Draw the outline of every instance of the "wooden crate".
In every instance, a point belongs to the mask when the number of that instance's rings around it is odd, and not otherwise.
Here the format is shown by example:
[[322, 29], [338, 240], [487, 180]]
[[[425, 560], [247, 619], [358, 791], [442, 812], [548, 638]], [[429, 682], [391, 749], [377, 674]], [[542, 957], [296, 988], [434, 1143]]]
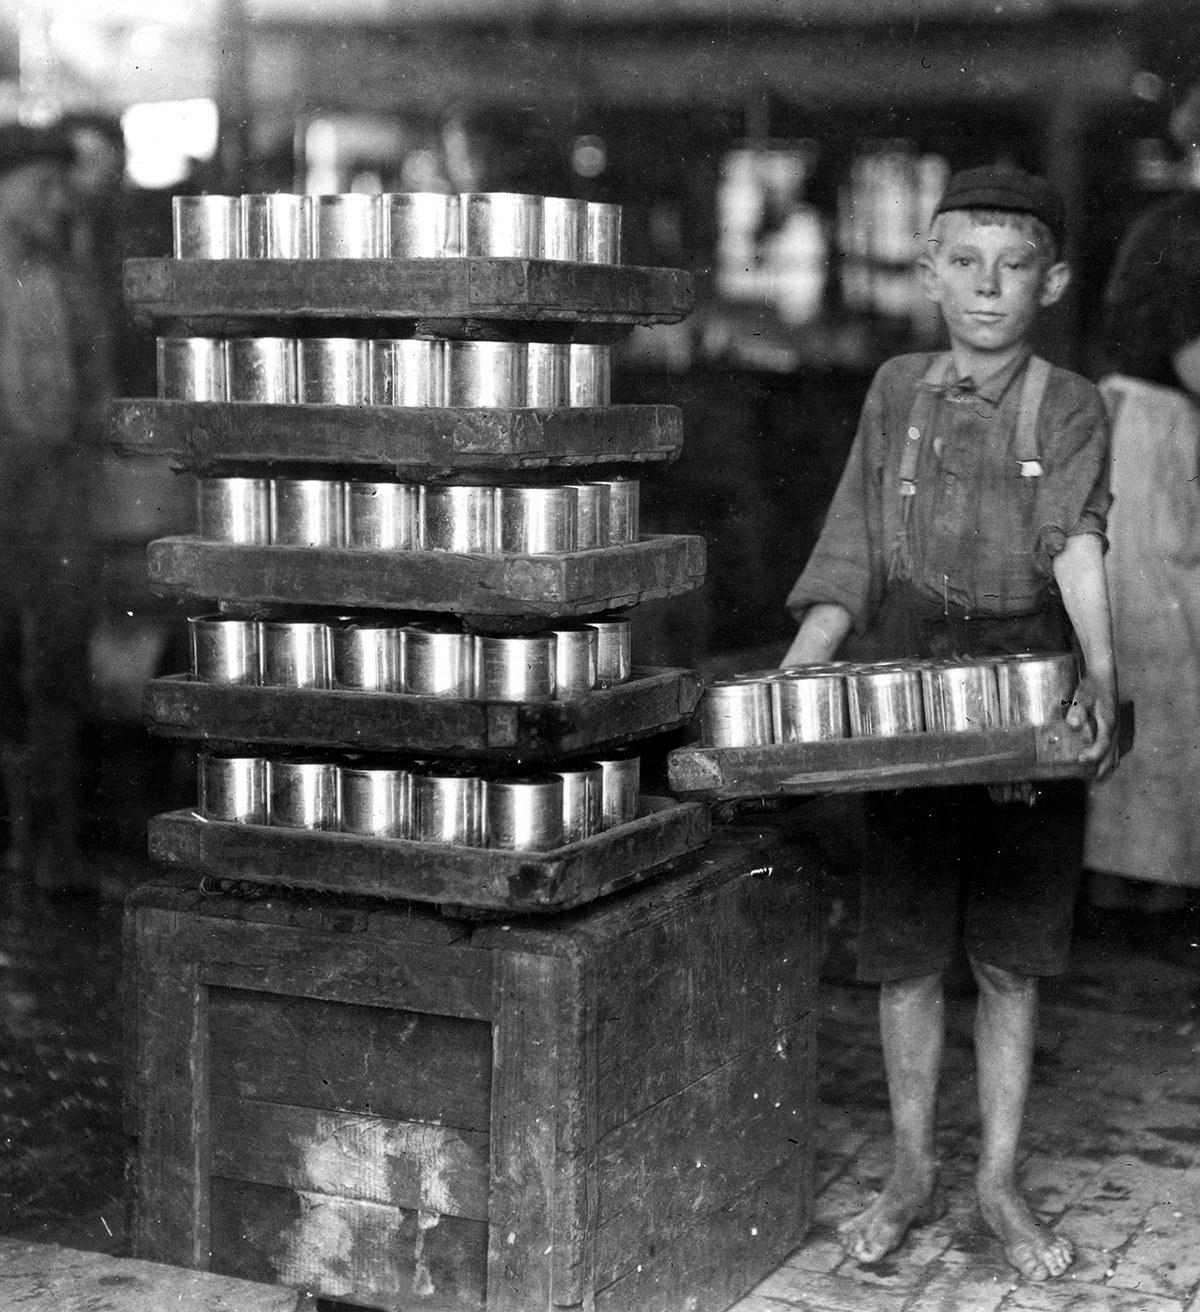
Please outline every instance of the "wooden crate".
[[584, 1305], [599, 1312], [720, 1312], [800, 1244], [812, 1209], [814, 963], [811, 873], [757, 834], [730, 832], [677, 875], [556, 918], [482, 926], [369, 902], [251, 901], [151, 885], [132, 896], [129, 913], [137, 1040], [130, 1080], [137, 1133], [135, 1251], [140, 1257], [298, 1286], [368, 1308], [545, 1312]]
[[162, 538], [148, 545], [150, 587], [157, 592], [257, 604], [299, 603], [352, 609], [377, 608], [540, 619], [592, 614], [686, 592], [702, 583], [705, 560], [704, 538], [663, 534], [620, 546], [546, 555], [464, 554], [433, 551], [367, 551], [338, 548], [236, 545], [189, 537]]
[[186, 329], [199, 334], [255, 333], [255, 324], [279, 319], [372, 320], [363, 335], [386, 336], [404, 332], [396, 322], [499, 319], [523, 325], [527, 334], [531, 324], [642, 325], [679, 322], [691, 312], [693, 301], [691, 275], [678, 269], [617, 266], [509, 258], [249, 260], [177, 260], [169, 258], [137, 258], [124, 263], [124, 295], [127, 304], [140, 316], [184, 320]]
[[490, 409], [193, 402], [138, 398], [114, 400], [109, 411], [110, 441], [125, 455], [167, 457], [199, 475], [247, 466], [304, 465], [339, 468], [363, 478], [373, 473], [427, 480], [434, 476], [452, 477], [471, 471], [527, 470], [551, 467], [585, 468], [600, 463], [670, 461], [678, 457], [683, 441], [681, 412], [676, 407], [645, 405], [543, 409]]
[[543, 763], [606, 749], [681, 727], [691, 719], [701, 692], [700, 677], [690, 670], [635, 668], [629, 682], [572, 698], [539, 703], [494, 702], [353, 691], [242, 686], [201, 682], [182, 674], [148, 681], [144, 704], [150, 731], [173, 738], [271, 745], [295, 744], [341, 750], [405, 752], [510, 763]]

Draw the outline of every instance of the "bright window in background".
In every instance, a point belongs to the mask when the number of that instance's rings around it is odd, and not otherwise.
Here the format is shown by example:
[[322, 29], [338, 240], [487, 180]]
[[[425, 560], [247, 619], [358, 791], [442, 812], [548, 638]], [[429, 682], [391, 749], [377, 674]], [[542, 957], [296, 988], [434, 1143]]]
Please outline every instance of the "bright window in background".
[[193, 99], [179, 101], [136, 104], [126, 110], [121, 119], [127, 150], [127, 174], [132, 184], [145, 188], [168, 188], [183, 181], [191, 174], [195, 162], [211, 160], [216, 153], [218, 141], [218, 112], [215, 102], [209, 99]]

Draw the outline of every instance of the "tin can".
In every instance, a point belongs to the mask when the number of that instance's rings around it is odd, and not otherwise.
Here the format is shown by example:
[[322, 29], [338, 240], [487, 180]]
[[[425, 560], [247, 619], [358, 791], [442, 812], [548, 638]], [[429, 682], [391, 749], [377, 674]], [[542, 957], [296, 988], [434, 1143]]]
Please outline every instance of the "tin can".
[[603, 798], [603, 771], [599, 765], [588, 762], [555, 771], [563, 781], [563, 843], [569, 845], [602, 832], [604, 825]]
[[535, 775], [515, 778], [489, 779], [483, 785], [484, 827], [483, 837], [486, 846], [519, 851], [547, 851], [563, 845], [563, 780], [556, 775]]
[[566, 486], [542, 488], [502, 486], [497, 491], [500, 551], [519, 554], [548, 554], [574, 551], [577, 546], [577, 502], [573, 488]]
[[212, 402], [223, 402], [229, 400], [226, 348], [225, 340], [202, 337], [158, 337], [156, 344], [158, 394], [161, 399]]
[[360, 691], [386, 693], [401, 693], [403, 688], [402, 640], [400, 627], [345, 621], [331, 626], [333, 673], [333, 686]]
[[298, 396], [295, 338], [266, 337], [261, 338], [232, 338], [227, 341], [228, 393], [230, 401], [266, 404], [293, 404]]
[[337, 830], [340, 824], [337, 766], [333, 763], [313, 760], [273, 760], [267, 760], [268, 813], [269, 823], [274, 826], [312, 830]]
[[260, 478], [225, 477], [200, 477], [196, 481], [198, 535], [205, 540], [230, 543], [263, 545], [270, 541], [270, 481]]
[[784, 672], [769, 681], [772, 710], [772, 739], [779, 743], [823, 741], [848, 736], [848, 716], [844, 678], [840, 674], [798, 671]]
[[456, 257], [461, 251], [461, 225], [459, 196], [439, 193], [418, 192], [386, 194], [380, 197], [383, 234], [382, 253], [385, 257], [401, 259]]
[[572, 343], [569, 349], [569, 404], [574, 407], [602, 407], [610, 404], [611, 386], [611, 348], [603, 345]]
[[1079, 667], [1077, 659], [1073, 653], [1043, 654], [1029, 653], [999, 659], [995, 662], [1001, 722], [1006, 725], [1039, 725], [1064, 719], [1079, 681]]
[[594, 763], [600, 768], [602, 777], [602, 814], [603, 828], [607, 830], [631, 821], [637, 818], [640, 801], [640, 756], [620, 754], [596, 759]]
[[607, 616], [584, 622], [595, 630], [598, 637], [597, 660], [597, 686], [601, 688], [613, 687], [628, 680], [632, 672], [631, 629], [630, 621], [620, 616]]
[[893, 736], [924, 731], [923, 699], [920, 674], [916, 669], [895, 663], [883, 663], [875, 665], [855, 667], [845, 676], [851, 736]]
[[483, 839], [483, 780], [477, 776], [458, 773], [414, 771], [412, 778], [412, 836], [416, 841], [464, 846], [481, 846]]
[[241, 197], [241, 244], [243, 257], [253, 259], [300, 259], [309, 257], [311, 249], [310, 214], [309, 198], [303, 195], [283, 193], [267, 194], [246, 194]]
[[345, 520], [345, 486], [342, 482], [318, 479], [275, 478], [271, 485], [271, 542], [278, 545], [321, 547], [343, 547], [346, 541]]
[[555, 642], [556, 665], [555, 670], [556, 697], [563, 699], [581, 696], [594, 689], [598, 682], [599, 646], [599, 632], [592, 624], [559, 624], [552, 631]]
[[450, 698], [471, 698], [474, 694], [474, 650], [471, 636], [460, 631], [452, 631], [423, 623], [403, 626], [401, 642], [404, 692], [415, 695]]
[[512, 193], [464, 193], [461, 197], [462, 243], [463, 254], [467, 256], [508, 257], [535, 259], [542, 256], [542, 213], [541, 198], [535, 195]]
[[372, 768], [356, 766], [340, 766], [338, 772], [338, 782], [342, 831], [376, 837], [407, 838], [411, 835], [411, 773], [401, 768]]
[[266, 824], [267, 818], [266, 761], [257, 757], [235, 757], [203, 753], [198, 758], [199, 805], [200, 813], [211, 820], [231, 823]]
[[406, 407], [443, 407], [446, 403], [445, 352], [443, 342], [413, 338], [405, 339], [383, 339], [372, 342], [370, 352], [371, 395], [373, 404]]
[[638, 541], [640, 536], [640, 481], [633, 479], [602, 480], [599, 486], [607, 487], [609, 498], [609, 545], [621, 545]]
[[366, 259], [379, 257], [382, 249], [379, 201], [377, 195], [360, 193], [316, 195], [310, 198], [312, 238], [311, 245], [313, 257], [321, 259]]
[[543, 197], [542, 202], [542, 258], [549, 260], [584, 262], [587, 246], [589, 205], [585, 200], [551, 197]]
[[333, 657], [331, 632], [327, 624], [317, 622], [265, 620], [258, 625], [263, 685], [285, 687], [326, 689], [332, 686]]
[[611, 544], [611, 490], [608, 484], [587, 483], [569, 485], [574, 489], [577, 505], [577, 534], [579, 551], [606, 547]]
[[225, 259], [241, 257], [240, 196], [200, 195], [196, 196], [176, 196], [172, 198], [173, 253], [176, 259]]
[[761, 680], [730, 680], [714, 682], [704, 693], [700, 706], [702, 742], [710, 747], [737, 747], [767, 745], [773, 740], [771, 684]]
[[600, 264], [619, 265], [621, 260], [622, 211], [620, 205], [589, 201], [587, 209], [585, 258], [587, 262]]
[[554, 635], [500, 636], [477, 634], [474, 638], [474, 696], [480, 700], [518, 703], [550, 701], [555, 697], [556, 647]]
[[369, 346], [366, 341], [348, 338], [299, 338], [297, 344], [298, 399], [302, 403], [336, 405], [365, 405], [370, 399]]
[[422, 541], [424, 549], [472, 553], [489, 553], [497, 550], [496, 499], [493, 487], [456, 486], [427, 486], [423, 488], [422, 505]]
[[931, 731], [954, 732], [983, 731], [1000, 726], [1000, 711], [996, 671], [992, 664], [972, 664], [955, 661], [938, 661], [923, 666], [920, 671], [926, 729]]
[[217, 614], [188, 618], [192, 676], [202, 682], [252, 686], [260, 683], [260, 659], [257, 621], [242, 619]]
[[531, 342], [527, 346], [527, 387], [525, 405], [534, 408], [554, 408], [569, 405], [570, 348], [568, 344]]
[[353, 480], [346, 484], [346, 523], [347, 545], [353, 549], [394, 551], [419, 549], [421, 521], [419, 488], [415, 485], [390, 482], [372, 482]]
[[478, 341], [452, 341], [445, 343], [446, 405], [455, 408], [524, 408], [526, 403], [528, 368], [527, 348], [525, 343]]

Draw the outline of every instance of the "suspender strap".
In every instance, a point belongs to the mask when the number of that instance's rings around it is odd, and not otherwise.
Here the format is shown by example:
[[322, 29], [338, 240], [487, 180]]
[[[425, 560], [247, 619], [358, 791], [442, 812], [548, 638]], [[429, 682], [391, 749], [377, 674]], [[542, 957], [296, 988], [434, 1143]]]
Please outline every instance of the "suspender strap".
[[1040, 474], [1040, 449], [1037, 432], [1037, 423], [1050, 372], [1050, 366], [1043, 358], [1031, 356], [1025, 371], [1020, 398], [1014, 444], [1014, 453], [1025, 474], [1029, 465], [1039, 465], [1037, 471], [1029, 470], [1030, 477]]
[[923, 434], [928, 431], [937, 397], [934, 387], [943, 381], [952, 358], [948, 351], [933, 356], [916, 389], [900, 454], [900, 465], [895, 496], [884, 500], [885, 532], [884, 541], [890, 543], [887, 571], [888, 580], [908, 578], [911, 571], [911, 556], [909, 546], [909, 524], [916, 491], [916, 476]]

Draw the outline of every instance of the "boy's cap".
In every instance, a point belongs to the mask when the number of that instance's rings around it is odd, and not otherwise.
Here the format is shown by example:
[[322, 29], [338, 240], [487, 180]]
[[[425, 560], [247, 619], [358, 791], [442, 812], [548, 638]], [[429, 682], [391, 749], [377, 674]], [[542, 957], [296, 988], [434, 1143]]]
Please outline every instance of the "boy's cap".
[[0, 124], [0, 176], [30, 163], [52, 160], [69, 163], [75, 159], [75, 150], [67, 134], [56, 127], [35, 127], [15, 122]]
[[1062, 198], [1055, 187], [1046, 180], [1013, 166], [995, 165], [961, 170], [951, 177], [935, 210], [935, 216], [948, 211], [969, 209], [1010, 211], [1031, 214], [1046, 225], [1061, 249], [1065, 233], [1065, 208]]

